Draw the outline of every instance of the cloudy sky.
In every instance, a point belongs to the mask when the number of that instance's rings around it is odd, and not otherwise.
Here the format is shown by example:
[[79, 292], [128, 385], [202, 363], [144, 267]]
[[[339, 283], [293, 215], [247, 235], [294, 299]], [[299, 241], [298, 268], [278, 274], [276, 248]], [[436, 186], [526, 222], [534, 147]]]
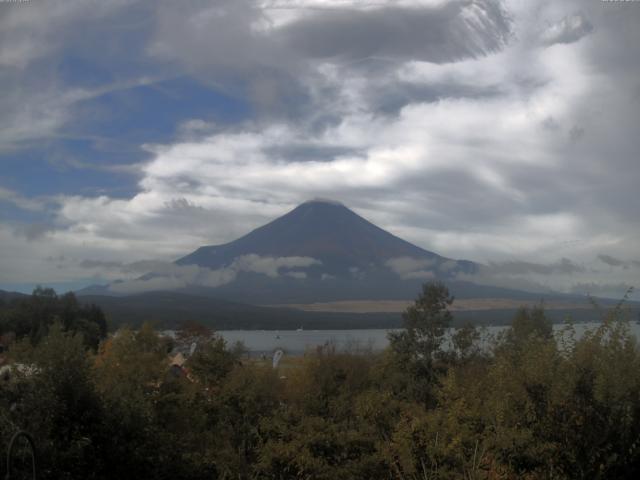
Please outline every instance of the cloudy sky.
[[40, 282], [62, 290], [132, 275], [143, 261], [172, 261], [202, 245], [228, 242], [313, 197], [336, 199], [380, 226], [430, 251], [487, 264], [486, 275], [532, 282], [561, 290], [622, 296], [627, 285], [640, 285], [640, 215], [637, 210], [640, 175], [640, 2], [515, 0], [264, 0], [170, 1], [29, 0], [0, 6], [0, 288], [27, 291]]

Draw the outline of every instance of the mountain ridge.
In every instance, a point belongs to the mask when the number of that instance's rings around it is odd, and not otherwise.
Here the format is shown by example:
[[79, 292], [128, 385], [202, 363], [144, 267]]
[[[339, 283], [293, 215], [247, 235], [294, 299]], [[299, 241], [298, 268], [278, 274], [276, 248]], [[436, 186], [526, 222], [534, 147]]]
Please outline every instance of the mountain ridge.
[[375, 225], [340, 203], [323, 200], [312, 200], [303, 203], [287, 213], [233, 241], [220, 245], [203, 246], [176, 261], [177, 265], [196, 265], [213, 269], [228, 266], [234, 258], [249, 254], [266, 255], [273, 257], [308, 257], [321, 261], [322, 269], [316, 265], [311, 271], [343, 276], [353, 273], [353, 269], [366, 269], [373, 265], [380, 267], [394, 258], [413, 258], [432, 261], [438, 264], [455, 261], [459, 270], [470, 273], [476, 270], [473, 262], [452, 260], [412, 244]]

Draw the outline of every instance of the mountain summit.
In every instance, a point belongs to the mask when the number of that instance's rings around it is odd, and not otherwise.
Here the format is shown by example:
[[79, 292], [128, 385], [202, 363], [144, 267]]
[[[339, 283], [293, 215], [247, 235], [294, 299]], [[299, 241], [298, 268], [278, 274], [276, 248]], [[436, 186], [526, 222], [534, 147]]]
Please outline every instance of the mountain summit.
[[204, 246], [177, 261], [178, 265], [195, 265], [212, 269], [228, 267], [235, 259], [249, 255], [274, 258], [303, 257], [315, 260], [306, 273], [311, 277], [334, 276], [338, 277], [361, 276], [367, 272], [389, 271], [409, 275], [413, 272], [423, 272], [422, 276], [426, 277], [429, 270], [435, 278], [438, 268], [445, 264], [447, 269], [439, 272], [447, 277], [458, 271], [472, 272], [475, 266], [470, 262], [456, 262], [416, 246], [395, 236], [371, 223], [340, 203], [326, 200], [311, 200], [300, 205], [288, 213], [232, 242], [216, 246]]

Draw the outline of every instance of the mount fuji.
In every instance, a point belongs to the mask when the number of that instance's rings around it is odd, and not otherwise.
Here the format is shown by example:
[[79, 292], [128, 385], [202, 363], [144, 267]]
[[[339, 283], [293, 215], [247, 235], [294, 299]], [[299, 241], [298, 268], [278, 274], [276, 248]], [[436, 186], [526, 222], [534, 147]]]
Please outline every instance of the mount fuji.
[[[260, 328], [300, 324], [344, 327], [344, 325], [398, 325], [398, 307], [415, 298], [426, 281], [437, 280], [445, 282], [464, 310], [458, 314], [479, 321], [506, 321], [518, 305], [540, 301], [542, 294], [474, 283], [475, 274], [481, 271], [482, 265], [466, 260], [450, 259], [412, 244], [376, 226], [340, 203], [314, 199], [300, 205], [284, 215], [229, 243], [201, 247], [175, 261], [135, 279], [118, 281], [107, 285], [90, 287], [76, 293], [106, 308], [114, 317], [127, 318], [135, 322], [150, 315], [166, 324], [181, 318], [196, 318], [220, 326], [239, 328], [241, 320], [245, 327]], [[572, 303], [558, 307], [558, 316], [575, 307], [578, 298], [551, 292], [544, 299]], [[363, 302], [368, 316], [346, 314], [355, 305], [362, 310]], [[386, 302], [391, 302], [394, 308], [375, 310]]]

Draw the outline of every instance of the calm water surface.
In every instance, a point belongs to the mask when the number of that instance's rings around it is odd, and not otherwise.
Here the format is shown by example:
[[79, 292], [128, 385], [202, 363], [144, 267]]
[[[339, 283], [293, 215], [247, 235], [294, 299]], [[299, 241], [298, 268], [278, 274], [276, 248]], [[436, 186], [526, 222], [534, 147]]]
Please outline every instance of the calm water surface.
[[[217, 332], [231, 345], [239, 341], [243, 343], [247, 350], [253, 354], [271, 353], [278, 349], [282, 349], [286, 354], [300, 354], [317, 347], [329, 344], [335, 345], [337, 349], [369, 349], [376, 351], [384, 349], [388, 344], [387, 333], [394, 330], [380, 329], [365, 329], [363, 330], [308, 330], [298, 331], [284, 330], [280, 331], [264, 330], [230, 330]], [[485, 342], [508, 327], [502, 326], [492, 326], [483, 328], [482, 337]], [[581, 336], [585, 330], [595, 328], [600, 324], [592, 323], [575, 324], [574, 326], [577, 336]], [[640, 324], [630, 323], [631, 331], [636, 337], [640, 337]], [[554, 330], [559, 331], [566, 326], [560, 324], [554, 326]]]

